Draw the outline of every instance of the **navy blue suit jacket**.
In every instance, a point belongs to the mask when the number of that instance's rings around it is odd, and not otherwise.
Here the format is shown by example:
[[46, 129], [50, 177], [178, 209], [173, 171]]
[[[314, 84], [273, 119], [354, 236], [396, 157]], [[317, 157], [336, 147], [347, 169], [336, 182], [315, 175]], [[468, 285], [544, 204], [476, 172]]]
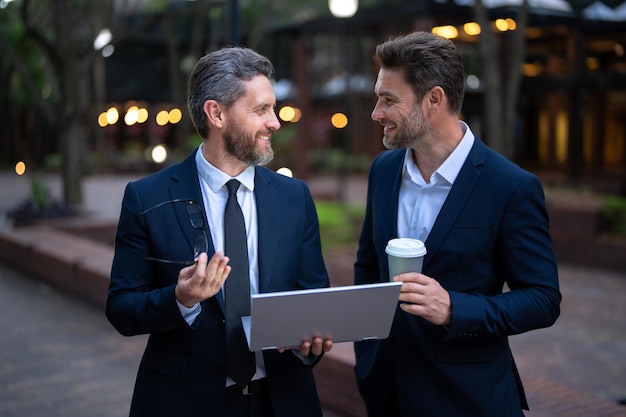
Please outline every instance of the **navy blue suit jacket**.
[[[447, 329], [397, 309], [389, 339], [355, 343], [357, 381], [370, 415], [419, 417], [462, 416], [522, 416], [522, 408], [527, 408], [524, 391], [508, 343], [508, 336], [552, 325], [560, 313], [560, 299], [557, 268], [548, 229], [548, 218], [542, 186], [538, 178], [503, 158], [477, 138], [445, 202], [425, 243], [428, 252], [424, 260], [423, 273], [438, 280], [450, 293], [452, 304], [452, 320]], [[389, 281], [387, 257], [384, 250], [388, 240], [397, 237], [398, 199], [405, 150], [385, 151], [374, 160], [370, 171], [366, 212], [355, 267], [355, 284]], [[503, 290], [505, 283], [511, 291]]]
[[[225, 345], [223, 303], [221, 293], [201, 303], [202, 311], [191, 327], [185, 322], [176, 303], [174, 291], [180, 266], [147, 261], [147, 257], [184, 260], [193, 258], [193, 242], [199, 231], [192, 226], [183, 204], [168, 204], [141, 216], [141, 212], [159, 203], [173, 199], [192, 199], [204, 206], [193, 152], [185, 161], [127, 185], [118, 226], [106, 315], [115, 328], [124, 336], [150, 334], [139, 369], [131, 407], [131, 415], [156, 417], [187, 416], [220, 416], [226, 377], [224, 362]], [[330, 285], [321, 253], [318, 220], [313, 200], [305, 183], [280, 175], [258, 166], [255, 175], [255, 194], [258, 216], [259, 290], [265, 292], [324, 287]], [[268, 384], [276, 416], [322, 416], [311, 368], [290, 352], [265, 351], [264, 355]], [[215, 252], [206, 220], [205, 233], [209, 239], [209, 258]], [[224, 213], [208, 213], [208, 216], [222, 216]]]

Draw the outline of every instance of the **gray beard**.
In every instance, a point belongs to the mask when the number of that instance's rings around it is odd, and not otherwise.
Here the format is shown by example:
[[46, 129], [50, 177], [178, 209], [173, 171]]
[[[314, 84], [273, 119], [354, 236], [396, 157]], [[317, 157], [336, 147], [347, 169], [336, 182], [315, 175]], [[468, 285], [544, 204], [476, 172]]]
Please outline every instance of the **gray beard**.
[[235, 128], [234, 131], [225, 132], [224, 137], [225, 150], [227, 154], [233, 157], [233, 158], [250, 166], [257, 165], [265, 165], [272, 161], [274, 154], [274, 150], [270, 147], [267, 152], [263, 153], [258, 150], [256, 146], [256, 138], [248, 136], [239, 129]]

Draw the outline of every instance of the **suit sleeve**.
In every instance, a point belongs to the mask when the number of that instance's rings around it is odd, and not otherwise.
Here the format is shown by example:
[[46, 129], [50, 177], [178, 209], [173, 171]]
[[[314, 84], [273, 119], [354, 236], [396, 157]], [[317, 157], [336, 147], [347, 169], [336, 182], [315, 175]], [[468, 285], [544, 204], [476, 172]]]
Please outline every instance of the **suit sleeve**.
[[[114, 327], [122, 334], [126, 336], [170, 331], [185, 323], [177, 306], [174, 291], [176, 280], [172, 282], [157, 282], [154, 263], [146, 262], [145, 258], [149, 256], [149, 238], [141, 212], [141, 206], [138, 192], [134, 183], [129, 183], [125, 190], [115, 243], [115, 252], [111, 271], [110, 284], [106, 306], [106, 316]], [[171, 275], [175, 276], [175, 271], [171, 271]]]
[[448, 338], [468, 338], [519, 334], [530, 330], [551, 326], [559, 316], [561, 296], [558, 283], [558, 273], [548, 229], [548, 216], [545, 204], [543, 191], [539, 180], [533, 176], [527, 176], [512, 193], [503, 212], [496, 243], [495, 261], [493, 267], [507, 284], [510, 290], [495, 295], [450, 291], [453, 309], [452, 320], [449, 330]]

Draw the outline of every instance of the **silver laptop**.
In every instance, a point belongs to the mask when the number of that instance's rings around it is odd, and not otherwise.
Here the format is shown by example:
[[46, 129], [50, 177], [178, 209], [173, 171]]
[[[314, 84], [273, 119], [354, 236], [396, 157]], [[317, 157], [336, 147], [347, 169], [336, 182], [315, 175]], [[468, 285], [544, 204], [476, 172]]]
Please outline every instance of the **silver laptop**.
[[401, 282], [387, 282], [382, 283], [269, 293], [253, 295], [251, 302], [251, 316], [241, 317], [250, 350], [255, 351], [267, 349], [298, 347], [302, 341], [316, 335], [332, 339], [334, 343], [372, 339], [382, 339], [388, 337], [400, 293]]

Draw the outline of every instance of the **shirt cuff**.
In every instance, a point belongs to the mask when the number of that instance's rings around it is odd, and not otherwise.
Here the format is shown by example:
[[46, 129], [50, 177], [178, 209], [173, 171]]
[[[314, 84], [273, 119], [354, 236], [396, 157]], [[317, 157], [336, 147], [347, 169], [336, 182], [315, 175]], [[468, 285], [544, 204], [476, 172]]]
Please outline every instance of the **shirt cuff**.
[[196, 304], [189, 308], [186, 307], [180, 303], [176, 300], [177, 304], [182, 316], [189, 326], [191, 326], [201, 311], [201, 307], [200, 303], [196, 303]]

